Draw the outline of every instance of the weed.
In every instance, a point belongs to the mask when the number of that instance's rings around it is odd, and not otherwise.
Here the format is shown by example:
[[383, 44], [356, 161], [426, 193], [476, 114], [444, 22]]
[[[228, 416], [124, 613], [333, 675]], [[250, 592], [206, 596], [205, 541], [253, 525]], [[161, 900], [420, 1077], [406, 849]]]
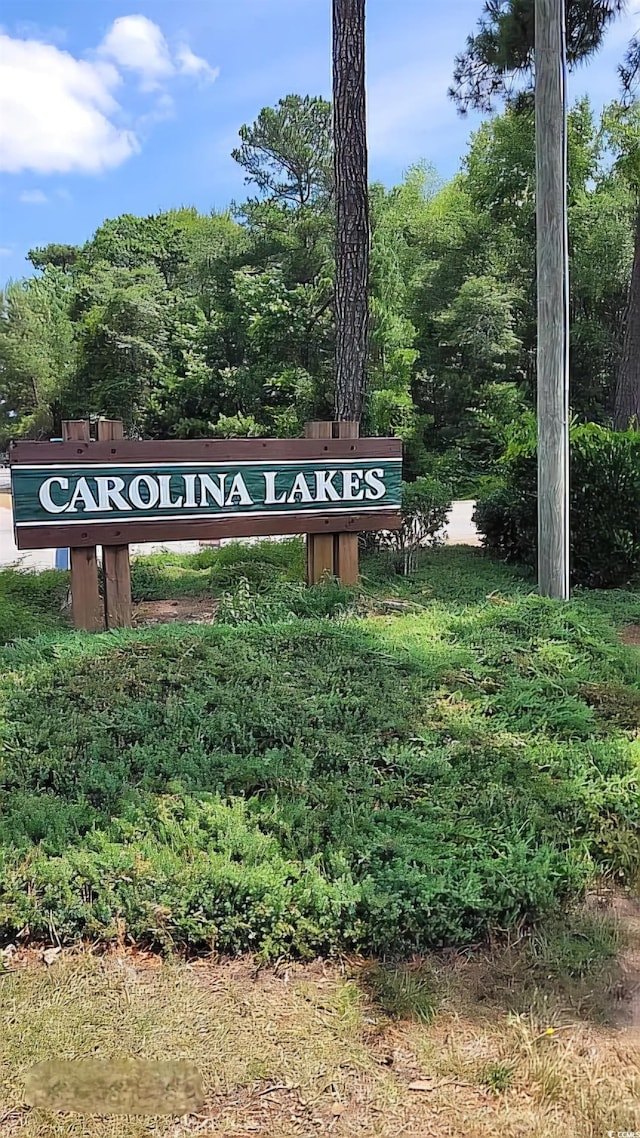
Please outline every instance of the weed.
[[364, 971], [362, 978], [366, 990], [374, 1002], [390, 1017], [402, 1020], [415, 1020], [426, 1024], [431, 1023], [436, 1013], [437, 1000], [432, 977], [426, 966], [415, 968], [404, 966], [377, 965]]
[[479, 1081], [491, 1091], [494, 1095], [502, 1095], [512, 1087], [514, 1080], [514, 1070], [511, 1064], [501, 1061], [497, 1061], [488, 1064], [481, 1070]]

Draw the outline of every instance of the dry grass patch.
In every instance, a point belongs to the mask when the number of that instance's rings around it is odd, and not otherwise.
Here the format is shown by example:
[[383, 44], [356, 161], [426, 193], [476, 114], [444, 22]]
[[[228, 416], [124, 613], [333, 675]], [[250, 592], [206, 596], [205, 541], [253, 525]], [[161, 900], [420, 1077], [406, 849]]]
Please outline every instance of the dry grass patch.
[[[257, 971], [250, 961], [178, 963], [120, 950], [100, 959], [88, 953], [62, 953], [50, 968], [33, 963], [2, 975], [0, 1045], [3, 1079], [0, 1095], [1, 1138], [119, 1138], [263, 1135], [268, 1138], [292, 1135], [381, 1136], [499, 1138], [600, 1138], [610, 1129], [640, 1129], [640, 1034], [579, 1020], [569, 1006], [551, 993], [529, 1012], [513, 1013], [495, 990], [488, 996], [487, 975], [496, 971], [497, 958], [454, 957], [410, 965], [422, 979], [408, 982], [393, 970], [391, 986], [371, 981], [371, 964], [295, 965]], [[107, 1118], [57, 1114], [22, 1107], [24, 1073], [39, 1059], [126, 1057], [195, 1061], [202, 1074], [207, 1100], [202, 1114], [182, 1119]], [[424, 1023], [425, 975], [436, 1006], [433, 1022]], [[412, 1020], [406, 997], [415, 990], [419, 1006]], [[401, 997], [396, 1008], [388, 991]]]

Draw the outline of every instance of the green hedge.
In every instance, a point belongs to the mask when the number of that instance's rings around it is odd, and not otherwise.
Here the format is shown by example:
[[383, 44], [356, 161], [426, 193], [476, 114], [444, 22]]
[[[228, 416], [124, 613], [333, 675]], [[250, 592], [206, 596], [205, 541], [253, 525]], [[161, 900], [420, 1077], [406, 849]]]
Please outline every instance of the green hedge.
[[[615, 432], [593, 424], [574, 426], [571, 431], [570, 494], [571, 548], [571, 574], [573, 583], [595, 588], [614, 588], [634, 580], [640, 573], [640, 431]], [[537, 456], [535, 439], [528, 437], [511, 446], [503, 460], [503, 484], [478, 501], [474, 517], [487, 551], [508, 561], [535, 566], [537, 561]]]

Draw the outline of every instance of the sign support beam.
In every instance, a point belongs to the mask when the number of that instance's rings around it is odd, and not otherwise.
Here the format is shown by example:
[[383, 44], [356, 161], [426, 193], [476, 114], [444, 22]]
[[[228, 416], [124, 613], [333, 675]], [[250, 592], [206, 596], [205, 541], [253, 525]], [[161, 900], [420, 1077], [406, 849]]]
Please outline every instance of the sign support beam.
[[[103, 545], [103, 571], [105, 622], [107, 629], [131, 627], [132, 621], [131, 576], [129, 548], [128, 544]], [[99, 441], [123, 439], [123, 424], [121, 420], [105, 420], [98, 420], [97, 431]]]
[[[307, 556], [306, 569], [306, 580], [309, 585], [319, 583], [325, 576], [334, 576], [335, 572], [334, 555], [334, 533], [322, 534], [314, 534], [308, 533], [306, 539]], [[305, 437], [311, 439], [332, 439], [332, 423], [325, 421], [313, 421], [305, 424]]]
[[[71, 592], [73, 621], [76, 628], [91, 631], [100, 631], [104, 629], [104, 615], [99, 591], [97, 555], [95, 546], [70, 547]], [[90, 422], [86, 420], [65, 420], [62, 424], [64, 441], [77, 441], [88, 442], [90, 438]]]

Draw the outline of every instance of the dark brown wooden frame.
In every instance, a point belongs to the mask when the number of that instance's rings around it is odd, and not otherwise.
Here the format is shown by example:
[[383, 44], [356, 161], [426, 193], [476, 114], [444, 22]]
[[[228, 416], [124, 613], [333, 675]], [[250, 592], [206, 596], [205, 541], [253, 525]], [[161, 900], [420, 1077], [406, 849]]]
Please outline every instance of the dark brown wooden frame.
[[[19, 441], [12, 445], [9, 456], [11, 464], [62, 463], [79, 465], [85, 462], [115, 463], [130, 462], [148, 463], [229, 462], [307, 461], [354, 458], [402, 458], [402, 440], [391, 438], [329, 438], [276, 439], [196, 440], [169, 440], [165, 441], [124, 439], [54, 442]], [[321, 424], [332, 429], [333, 423]], [[341, 428], [346, 424], [335, 424]]]

